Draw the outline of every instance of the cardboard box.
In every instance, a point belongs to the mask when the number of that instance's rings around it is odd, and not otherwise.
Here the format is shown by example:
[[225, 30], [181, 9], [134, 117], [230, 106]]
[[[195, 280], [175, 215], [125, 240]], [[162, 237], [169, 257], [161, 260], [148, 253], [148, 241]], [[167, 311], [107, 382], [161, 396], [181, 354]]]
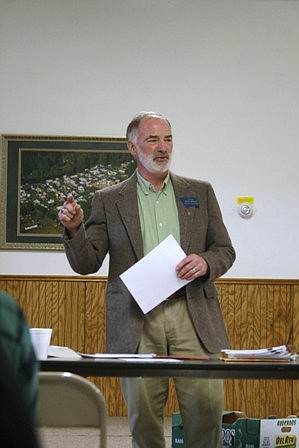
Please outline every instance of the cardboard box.
[[260, 431], [260, 448], [299, 448], [299, 418], [291, 416], [284, 419], [269, 419], [261, 420]]
[[172, 415], [172, 448], [185, 448], [185, 439], [182, 422], [180, 413], [175, 411]]
[[235, 443], [234, 448], [299, 448], [299, 418], [293, 417], [288, 417], [284, 419], [267, 418], [269, 419], [253, 419], [249, 418], [245, 419], [239, 419], [235, 424]]
[[[266, 419], [261, 419], [247, 418], [242, 412], [236, 411], [224, 411], [223, 416], [222, 433], [223, 447], [238, 448], [299, 448], [299, 418], [294, 416], [287, 417], [283, 419], [270, 418]], [[180, 413], [173, 413], [172, 420], [172, 448], [186, 448], [183, 428]]]
[[239, 411], [224, 411], [223, 413], [222, 426], [222, 436], [223, 446], [224, 448], [231, 447], [235, 447], [235, 430], [236, 432], [235, 425], [236, 421], [240, 419], [246, 419], [246, 415], [243, 412]]
[[[238, 419], [246, 417], [245, 414], [239, 411], [224, 411], [223, 414], [222, 432], [223, 448], [230, 448], [234, 447], [235, 433], [235, 428], [234, 424]], [[175, 412], [172, 416], [172, 448], [185, 448], [185, 438], [181, 416], [179, 412]]]
[[235, 435], [235, 439], [233, 447], [235, 448], [239, 447], [240, 448], [259, 448], [260, 423], [261, 419], [245, 418], [241, 418], [234, 423]]

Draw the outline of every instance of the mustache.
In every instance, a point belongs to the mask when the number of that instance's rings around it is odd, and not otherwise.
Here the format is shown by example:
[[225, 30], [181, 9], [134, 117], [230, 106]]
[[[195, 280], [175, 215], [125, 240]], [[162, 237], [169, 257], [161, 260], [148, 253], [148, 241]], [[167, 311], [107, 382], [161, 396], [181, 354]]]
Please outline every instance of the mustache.
[[158, 151], [154, 153], [152, 157], [154, 158], [152, 159], [158, 158], [162, 156], [168, 159], [169, 159], [171, 158], [171, 154], [169, 152], [165, 151]]

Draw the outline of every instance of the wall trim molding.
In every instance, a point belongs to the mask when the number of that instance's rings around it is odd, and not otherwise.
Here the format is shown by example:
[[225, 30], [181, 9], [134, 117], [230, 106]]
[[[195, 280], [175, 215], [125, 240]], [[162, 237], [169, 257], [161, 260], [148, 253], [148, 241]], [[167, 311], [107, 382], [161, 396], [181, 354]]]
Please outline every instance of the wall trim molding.
[[[106, 276], [98, 276], [62, 275], [64, 276], [56, 275], [46, 275], [6, 274], [0, 274], [0, 279], [8, 281], [16, 279], [26, 279], [48, 281], [69, 281], [74, 282], [78, 281], [99, 282], [106, 282], [108, 277]], [[299, 279], [269, 278], [227, 278], [223, 277], [225, 278], [220, 278], [215, 281], [216, 284], [256, 284], [260, 285], [267, 284], [278, 284], [295, 285], [299, 285]]]

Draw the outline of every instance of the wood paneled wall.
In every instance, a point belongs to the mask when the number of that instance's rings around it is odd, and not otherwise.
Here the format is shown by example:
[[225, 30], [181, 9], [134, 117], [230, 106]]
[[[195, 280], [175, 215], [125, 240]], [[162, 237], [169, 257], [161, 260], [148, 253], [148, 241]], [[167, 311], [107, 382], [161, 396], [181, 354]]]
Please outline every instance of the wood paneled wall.
[[[7, 291], [17, 299], [24, 311], [30, 325], [36, 327], [53, 327], [52, 344], [68, 346], [76, 350], [88, 353], [101, 352], [105, 350], [105, 301], [106, 277], [83, 277], [13, 276], [1, 275], [0, 280], [0, 289]], [[220, 299], [231, 342], [232, 348], [256, 348], [284, 344], [292, 344], [299, 347], [299, 280], [221, 279], [216, 282], [220, 295]], [[251, 417], [265, 418], [270, 415], [281, 417], [299, 413], [299, 381], [283, 380], [226, 380], [225, 385], [225, 408], [231, 410], [241, 410]], [[107, 401], [110, 415], [117, 416], [127, 415], [117, 378], [91, 378], [102, 391]], [[165, 413], [169, 415], [178, 408], [174, 390], [172, 384]]]

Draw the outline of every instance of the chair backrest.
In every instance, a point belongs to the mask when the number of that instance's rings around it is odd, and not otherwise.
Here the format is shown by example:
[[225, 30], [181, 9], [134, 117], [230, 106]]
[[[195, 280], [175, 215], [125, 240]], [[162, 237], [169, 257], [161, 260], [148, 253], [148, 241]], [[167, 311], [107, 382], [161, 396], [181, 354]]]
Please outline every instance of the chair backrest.
[[97, 427], [100, 431], [100, 448], [106, 448], [107, 444], [107, 410], [105, 401], [103, 396], [99, 389], [92, 383], [88, 380], [80, 376], [66, 372], [39, 372], [39, 391], [40, 407], [37, 420], [37, 426], [58, 427]]

